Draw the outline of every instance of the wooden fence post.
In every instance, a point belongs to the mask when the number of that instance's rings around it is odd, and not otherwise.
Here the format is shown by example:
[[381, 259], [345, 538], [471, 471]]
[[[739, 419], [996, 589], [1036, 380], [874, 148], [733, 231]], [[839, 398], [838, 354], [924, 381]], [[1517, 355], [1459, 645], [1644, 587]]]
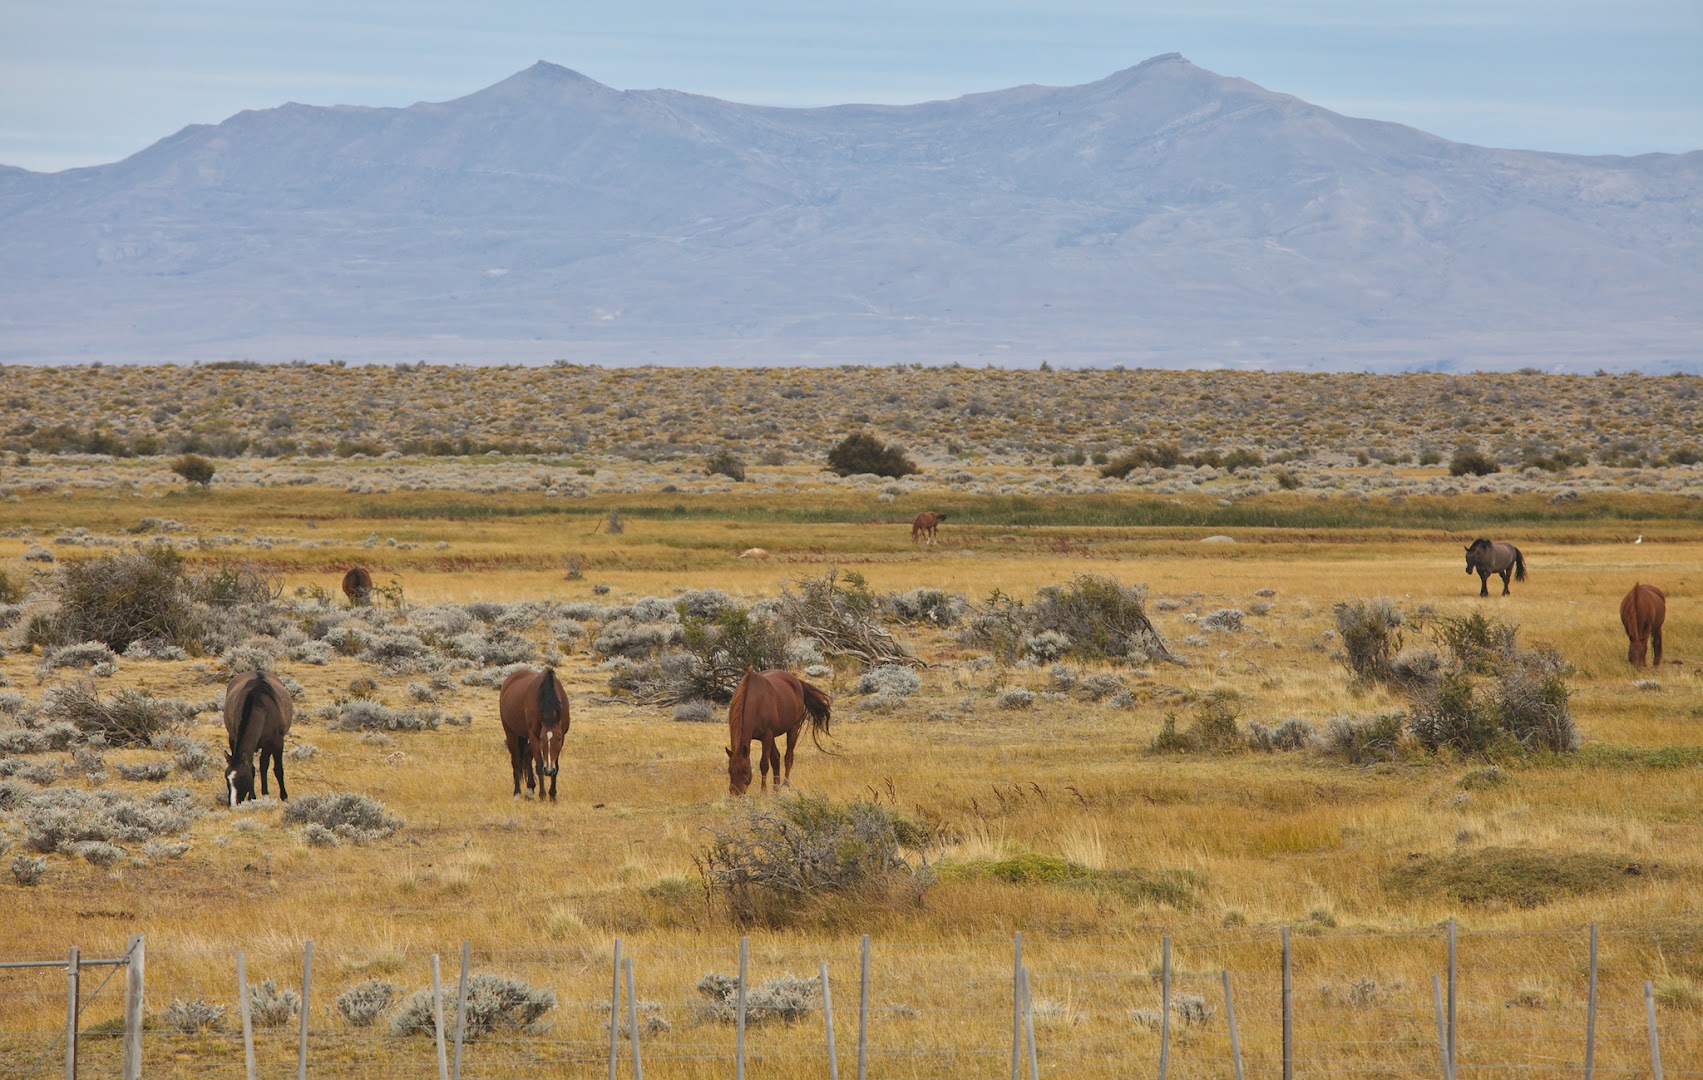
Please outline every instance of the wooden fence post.
[[1282, 1080], [1293, 1080], [1293, 1020], [1292, 997], [1292, 958], [1289, 928], [1284, 926], [1281, 931], [1282, 961], [1282, 980], [1281, 999], [1282, 1021]]
[[1034, 1029], [1033, 1007], [1031, 989], [1030, 969], [1025, 965], [1022, 969], [1022, 983], [1025, 1037], [1030, 1080], [1039, 1080], [1038, 1063], [1038, 1054]]
[[298, 1059], [298, 1080], [307, 1080], [308, 1044], [310, 1016], [311, 980], [313, 949], [313, 943], [311, 939], [304, 941], [303, 972], [301, 991], [300, 1028]]
[[1230, 976], [1227, 969], [1223, 969], [1222, 975], [1226, 1012], [1226, 1016], [1235, 1080], [1244, 1080], [1243, 1065], [1239, 1042], [1239, 1035], [1235, 1016]]
[[857, 1074], [858, 1080], [866, 1080], [868, 1039], [868, 1020], [870, 977], [870, 936], [864, 933], [861, 940], [861, 963], [859, 1019], [858, 1058]]
[[239, 996], [239, 1010], [242, 1028], [247, 1080], [256, 1080], [257, 1071], [253, 1035], [249, 988], [246, 976], [245, 956], [242, 950], [236, 952]]
[[1161, 1019], [1161, 1041], [1158, 1074], [1159, 1080], [1167, 1080], [1168, 1068], [1168, 1052], [1170, 1021], [1170, 936], [1165, 934], [1162, 939], [1162, 956], [1161, 979], [1162, 1000]]
[[439, 954], [435, 953], [431, 955], [431, 976], [434, 1034], [440, 1080], [448, 1080], [448, 1065], [445, 1039], [443, 1002]]
[[1434, 1014], [1438, 1038], [1442, 1080], [1453, 1080], [1453, 1068], [1450, 1058], [1446, 1026], [1446, 1017], [1441, 979], [1434, 974], [1433, 979]]
[[628, 1015], [632, 1054], [634, 1080], [642, 1080], [643, 1074], [634, 985], [634, 970], [633, 961], [630, 956], [624, 957], [625, 977]]
[[78, 947], [74, 946], [69, 948], [67, 972], [67, 1007], [65, 1031], [65, 1080], [76, 1080], [77, 1068], [77, 1034], [80, 997], [80, 955]]
[[1446, 1050], [1449, 1061], [1449, 1070], [1452, 1077], [1456, 1062], [1457, 1033], [1456, 1020], [1457, 980], [1458, 973], [1457, 960], [1457, 922], [1452, 916], [1447, 923], [1447, 1043]]
[[470, 966], [470, 942], [464, 941], [462, 949], [455, 1018], [452, 1080], [461, 1080], [462, 1062], [465, 1037], [466, 1011]]
[[620, 994], [622, 967], [622, 939], [616, 936], [614, 944], [613, 970], [610, 1005], [608, 1069], [609, 1080], [617, 1080], [617, 1071], [619, 1040]]
[[1598, 978], [1598, 926], [1594, 922], [1590, 927], [1589, 956], [1589, 974], [1587, 1008], [1584, 1075], [1584, 1080], [1594, 1080], [1594, 1058]]
[[1020, 1080], [1022, 1072], [1021, 1058], [1022, 1048], [1022, 931], [1015, 931], [1014, 938], [1012, 991], [1013, 995], [1012, 1026], [1011, 1073], [1011, 1080]]
[[145, 983], [145, 937], [141, 934], [131, 935], [128, 941], [124, 1023], [124, 1045], [121, 1080], [141, 1080], [142, 1072], [143, 1024], [144, 1018], [143, 999]]
[[1647, 980], [1644, 984], [1651, 1063], [1653, 1080], [1663, 1080], [1663, 1072], [1658, 1037], [1655, 995], [1652, 982]]
[[820, 964], [819, 976], [822, 995], [825, 1025], [826, 1043], [830, 1080], [838, 1080], [838, 1069], [834, 1030], [831, 994], [828, 967], [824, 960]]
[[748, 937], [741, 935], [739, 942], [739, 961], [736, 1006], [736, 1080], [744, 1080], [745, 1072], [745, 1039], [748, 953]]

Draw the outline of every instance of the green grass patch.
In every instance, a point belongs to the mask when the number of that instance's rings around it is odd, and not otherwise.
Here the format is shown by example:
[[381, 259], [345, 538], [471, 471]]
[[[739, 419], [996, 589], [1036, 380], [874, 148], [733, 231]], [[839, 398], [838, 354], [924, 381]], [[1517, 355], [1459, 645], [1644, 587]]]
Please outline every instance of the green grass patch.
[[1617, 889], [1648, 874], [1650, 869], [1628, 858], [1592, 852], [1559, 853], [1515, 848], [1489, 848], [1413, 859], [1392, 872], [1390, 885], [1398, 893], [1410, 896], [1443, 895], [1465, 904], [1495, 907], [1535, 908], [1563, 899]]
[[1032, 884], [1101, 889], [1135, 903], [1157, 903], [1180, 909], [1196, 907], [1198, 890], [1205, 884], [1197, 873], [1176, 870], [1150, 871], [1133, 869], [1097, 870], [1061, 857], [1034, 853], [1026, 853], [1000, 860], [979, 860], [943, 866], [942, 878], [991, 879], [1018, 885]]
[[1703, 766], [1703, 745], [1639, 746], [1608, 743], [1592, 743], [1582, 747], [1572, 755], [1557, 756], [1554, 763], [1586, 767], [1648, 769], [1671, 769]]

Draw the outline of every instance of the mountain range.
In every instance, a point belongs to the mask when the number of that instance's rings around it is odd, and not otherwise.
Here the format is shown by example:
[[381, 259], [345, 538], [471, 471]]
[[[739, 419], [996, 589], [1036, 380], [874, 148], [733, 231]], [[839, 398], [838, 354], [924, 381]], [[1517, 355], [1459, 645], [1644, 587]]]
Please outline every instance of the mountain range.
[[117, 163], [45, 174], [0, 166], [0, 361], [23, 362], [342, 359], [706, 364], [939, 362], [1382, 370], [1491, 368], [1701, 370], [1703, 359], [1703, 154], [1590, 157], [1466, 146], [1393, 123], [1353, 118], [1198, 67], [1172, 53], [1079, 87], [1026, 86], [909, 106], [759, 107], [667, 90], [621, 91], [544, 61], [462, 99], [397, 108], [281, 106], [186, 128]]

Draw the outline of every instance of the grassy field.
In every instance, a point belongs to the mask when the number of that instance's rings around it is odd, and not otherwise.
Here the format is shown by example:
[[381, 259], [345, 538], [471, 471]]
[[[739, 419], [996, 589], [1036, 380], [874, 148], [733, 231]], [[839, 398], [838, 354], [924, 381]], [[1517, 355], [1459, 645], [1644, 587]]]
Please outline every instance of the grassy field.
[[[176, 519], [190, 561], [255, 560], [285, 586], [334, 590], [344, 568], [360, 562], [413, 606], [481, 601], [631, 599], [711, 586], [754, 600], [835, 567], [859, 571], [877, 593], [935, 586], [979, 601], [995, 589], [1021, 597], [1086, 572], [1147, 584], [1155, 626], [1189, 665], [1115, 670], [1133, 693], [1127, 708], [1041, 695], [1031, 709], [999, 708], [1001, 690], [1050, 688], [1048, 668], [992, 666], [946, 631], [895, 630], [927, 662], [921, 691], [892, 713], [859, 710], [855, 669], [836, 667], [833, 754], [799, 748], [794, 785], [839, 800], [875, 799], [933, 827], [940, 879], [916, 904], [818, 903], [787, 926], [742, 928], [703, 899], [699, 863], [711, 835], [743, 811], [727, 794], [725, 723], [692, 724], [612, 695], [584, 640], [561, 663], [574, 715], [557, 804], [513, 799], [492, 689], [455, 684], [437, 706], [472, 723], [374, 738], [330, 729], [309, 715], [366, 677], [386, 704], [407, 704], [406, 682], [353, 658], [277, 667], [304, 685], [290, 742], [319, 752], [288, 762], [290, 792], [363, 791], [407, 822], [395, 836], [362, 845], [310, 848], [274, 804], [228, 811], [217, 772], [192, 783], [206, 805], [182, 856], [98, 866], [55, 854], [40, 885], [0, 884], [1, 958], [112, 953], [132, 931], [149, 934], [151, 1008], [177, 997], [233, 1002], [232, 950], [248, 949], [251, 975], [297, 986], [300, 942], [315, 941], [317, 1004], [372, 974], [418, 990], [427, 954], [472, 942], [477, 965], [557, 990], [554, 1031], [479, 1045], [468, 1075], [510, 1075], [536, 1064], [589, 1076], [597, 1066], [613, 937], [637, 957], [640, 993], [671, 1026], [648, 1037], [645, 1063], [660, 1076], [723, 1075], [731, 1027], [693, 1020], [687, 1005], [703, 972], [733, 970], [736, 938], [750, 933], [758, 976], [832, 966], [843, 1071], [851, 1057], [858, 935], [876, 942], [876, 1076], [994, 1075], [1009, 1054], [1010, 933], [1025, 932], [1045, 1072], [1117, 1076], [1158, 1043], [1130, 1010], [1156, 1007], [1159, 936], [1175, 938], [1182, 987], [1219, 1009], [1205, 1024], [1178, 1029], [1171, 1066], [1184, 1076], [1227, 1075], [1219, 968], [1231, 969], [1251, 1072], [1274, 1067], [1276, 929], [1296, 928], [1299, 1037], [1311, 1075], [1433, 1075], [1430, 977], [1441, 968], [1439, 924], [1454, 917], [1463, 931], [1463, 1053], [1483, 1069], [1570, 1076], [1581, 1052], [1583, 927], [1604, 926], [1606, 1071], [1633, 1070], [1643, 1058], [1641, 981], [1657, 982], [1670, 1077], [1703, 1060], [1703, 681], [1699, 502], [1656, 494], [1379, 501], [1272, 495], [1223, 506], [1210, 497], [951, 497], [939, 547], [913, 547], [906, 522], [923, 505], [859, 495], [634, 495], [620, 499], [625, 532], [602, 528], [612, 502], [543, 503], [519, 494], [404, 492], [362, 496], [310, 486], [132, 498], [97, 492], [27, 495], [3, 508], [0, 564], [16, 577], [47, 571], [20, 558], [39, 543], [66, 561], [109, 550], [50, 539], [77, 527], [128, 546], [144, 516]], [[1335, 654], [1333, 603], [1376, 595], [1442, 616], [1486, 611], [1565, 655], [1582, 748], [1570, 755], [1494, 759], [1412, 754], [1364, 767], [1318, 752], [1160, 755], [1150, 747], [1169, 714], [1185, 724], [1206, 694], [1233, 690], [1244, 725], [1401, 711], [1405, 698], [1354, 686]], [[379, 1038], [326, 1019], [315, 1052], [325, 1075], [430, 1074], [429, 1041]], [[1627, 666], [1617, 603], [1634, 581], [1656, 582], [1668, 593], [1667, 667], [1637, 674]], [[194, 700], [219, 693], [223, 680], [212, 661], [125, 660], [99, 684]], [[0, 978], [0, 1030], [49, 1032], [63, 1015], [62, 976]], [[820, 1019], [754, 1032], [758, 1076], [822, 1075]], [[1479, 533], [1520, 543], [1532, 572], [1510, 597], [1479, 600], [1461, 546]], [[240, 1060], [228, 1034], [160, 1040], [160, 1075], [206, 1075]], [[15, 646], [0, 662], [15, 691], [40, 697], [39, 655]], [[1239, 633], [1202, 633], [1195, 619], [1227, 606], [1249, 612]], [[46, 1039], [7, 1037], [0, 1060], [28, 1065]], [[222, 744], [216, 716], [202, 713], [193, 736]], [[272, 1032], [262, 1049], [283, 1063], [294, 1041]], [[109, 764], [159, 757], [153, 750], [109, 750]], [[104, 788], [147, 790], [113, 775]]]

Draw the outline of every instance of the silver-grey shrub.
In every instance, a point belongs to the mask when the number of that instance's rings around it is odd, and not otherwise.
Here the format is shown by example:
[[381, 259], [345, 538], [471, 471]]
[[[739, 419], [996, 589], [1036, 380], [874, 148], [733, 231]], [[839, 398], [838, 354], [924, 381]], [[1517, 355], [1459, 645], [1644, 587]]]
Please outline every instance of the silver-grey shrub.
[[343, 704], [337, 718], [328, 725], [332, 730], [349, 731], [418, 731], [434, 729], [439, 726], [439, 718], [431, 711], [417, 712], [390, 707], [368, 699], [353, 699]]
[[901, 593], [892, 593], [883, 598], [884, 606], [897, 621], [908, 623], [927, 623], [943, 627], [954, 627], [962, 620], [968, 610], [968, 603], [964, 596], [933, 588], [920, 588]]
[[[814, 1011], [821, 999], [820, 977], [784, 974], [755, 984], [747, 983], [745, 999], [747, 1024], [756, 1024], [771, 1020], [790, 1022], [805, 1018]], [[701, 1021], [731, 1023], [737, 1020], [739, 983], [737, 976], [711, 972], [703, 975], [695, 987], [704, 1000], [696, 1002], [695, 1013]]]
[[70, 723], [86, 735], [101, 735], [110, 746], [147, 746], [152, 738], [178, 727], [190, 713], [188, 705], [174, 699], [157, 699], [137, 690], [122, 688], [103, 700], [91, 679], [81, 679], [49, 687], [43, 694], [40, 705], [41, 715]]
[[682, 722], [706, 723], [716, 721], [719, 717], [718, 711], [710, 701], [696, 700], [680, 704], [674, 709], [673, 716], [674, 720]]
[[299, 1013], [301, 1002], [300, 996], [295, 990], [278, 987], [273, 979], [268, 978], [262, 982], [249, 984], [250, 1019], [254, 1025], [262, 1027], [279, 1027], [291, 1022]]
[[403, 819], [388, 814], [383, 804], [363, 793], [312, 793], [296, 797], [285, 804], [283, 814], [284, 823], [304, 825], [311, 822], [332, 830], [339, 836], [359, 843], [390, 835], [404, 826]]
[[38, 884], [45, 871], [47, 864], [45, 856], [34, 856], [19, 852], [13, 859], [10, 867], [14, 880], [18, 885], [27, 887]]
[[922, 683], [920, 676], [908, 667], [889, 664], [873, 668], [861, 674], [855, 690], [860, 694], [885, 694], [904, 698], [920, 690]]
[[71, 667], [92, 668], [102, 664], [115, 663], [117, 656], [110, 647], [100, 641], [85, 641], [51, 649], [45, 654], [41, 666], [47, 670]]
[[[469, 977], [465, 1016], [465, 1039], [475, 1041], [499, 1029], [535, 1032], [542, 1030], [544, 1015], [556, 1008], [557, 998], [552, 990], [535, 988], [518, 979], [494, 974], [477, 974]], [[432, 991], [423, 990], [410, 995], [392, 1017], [390, 1025], [392, 1034], [402, 1036], [413, 1034], [430, 1035], [435, 1031]]]
[[201, 999], [186, 1000], [174, 997], [164, 1011], [162, 1018], [167, 1027], [182, 1034], [196, 1034], [204, 1030], [216, 1030], [220, 1025], [227, 1010], [227, 1006], [214, 1004]]
[[1311, 725], [1297, 718], [1290, 718], [1275, 726], [1268, 726], [1257, 721], [1250, 721], [1247, 741], [1252, 748], [1268, 752], [1304, 750], [1312, 747], [1320, 741]]
[[359, 983], [340, 994], [335, 1001], [336, 1010], [350, 1025], [358, 1027], [370, 1027], [394, 1005], [400, 994], [399, 989], [387, 980], [375, 978]]

